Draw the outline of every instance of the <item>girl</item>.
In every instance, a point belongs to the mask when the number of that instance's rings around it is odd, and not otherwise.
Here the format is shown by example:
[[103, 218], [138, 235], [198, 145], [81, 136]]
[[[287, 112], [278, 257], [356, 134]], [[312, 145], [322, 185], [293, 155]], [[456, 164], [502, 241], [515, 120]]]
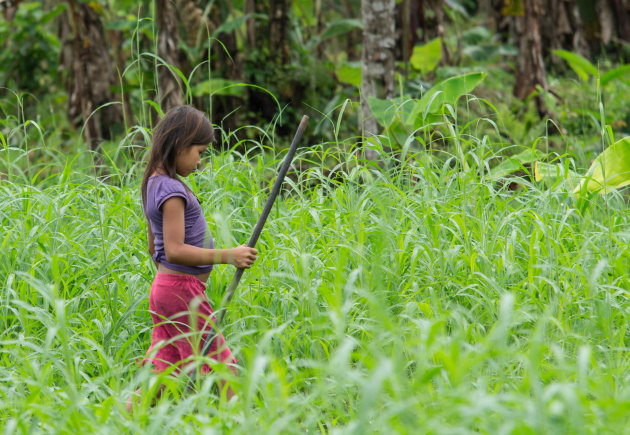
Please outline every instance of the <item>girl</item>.
[[[142, 200], [148, 224], [148, 239], [149, 251], [157, 267], [157, 272], [150, 291], [149, 306], [153, 321], [152, 342], [145, 361], [150, 361], [159, 373], [174, 365], [174, 371], [188, 370], [187, 361], [195, 353], [199, 354], [213, 322], [213, 312], [205, 294], [205, 285], [214, 264], [231, 264], [239, 268], [250, 268], [257, 257], [257, 250], [244, 245], [231, 249], [214, 249], [213, 241], [197, 198], [179, 177], [186, 177], [196, 170], [201, 160], [201, 155], [215, 139], [213, 127], [202, 112], [190, 106], [180, 106], [169, 110], [155, 128], [150, 158], [142, 182]], [[222, 362], [232, 364], [236, 362], [220, 333], [211, 344], [209, 356]], [[225, 394], [229, 400], [235, 394], [229, 387]], [[211, 369], [205, 364], [201, 373], [206, 373]], [[236, 374], [236, 368], [231, 364], [230, 369]]]

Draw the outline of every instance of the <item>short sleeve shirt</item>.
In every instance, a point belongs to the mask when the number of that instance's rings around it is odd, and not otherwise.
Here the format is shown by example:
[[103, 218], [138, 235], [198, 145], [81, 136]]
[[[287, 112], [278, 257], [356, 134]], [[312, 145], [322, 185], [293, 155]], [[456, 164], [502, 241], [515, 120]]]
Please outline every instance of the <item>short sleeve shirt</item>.
[[199, 202], [196, 196], [181, 181], [163, 174], [159, 174], [149, 178], [147, 185], [145, 213], [154, 237], [155, 252], [152, 257], [157, 262], [171, 269], [190, 274], [200, 274], [212, 271], [212, 265], [198, 266], [186, 266], [167, 262], [164, 248], [162, 204], [172, 197], [181, 197], [185, 203], [185, 234], [184, 243], [202, 248], [214, 249], [213, 240]]

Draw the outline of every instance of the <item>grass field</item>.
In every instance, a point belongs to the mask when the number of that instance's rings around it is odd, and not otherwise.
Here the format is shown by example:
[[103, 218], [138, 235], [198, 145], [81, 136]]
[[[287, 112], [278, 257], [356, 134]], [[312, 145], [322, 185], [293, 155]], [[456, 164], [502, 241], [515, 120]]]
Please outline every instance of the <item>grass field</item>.
[[[0, 419], [3, 433], [399, 433], [470, 434], [628, 433], [630, 406], [628, 335], [630, 308], [630, 214], [623, 194], [577, 199], [522, 178], [516, 191], [486, 179], [484, 164], [471, 149], [468, 170], [462, 170], [456, 158], [431, 161], [412, 157], [375, 172], [363, 163], [343, 174], [343, 183], [329, 182], [317, 164], [287, 183], [259, 241], [260, 258], [243, 280], [228, 309], [223, 333], [239, 361], [240, 375], [233, 379], [222, 366], [204, 379], [196, 393], [183, 394], [184, 380], [158, 376], [136, 364], [150, 343], [151, 321], [148, 311], [148, 295], [154, 269], [146, 250], [146, 228], [139, 198], [139, 167], [95, 173], [86, 154], [55, 155], [45, 167], [6, 173], [0, 183], [0, 283], [2, 287], [0, 311]], [[266, 199], [266, 189], [281, 157], [249, 160], [227, 152], [210, 156], [207, 169], [188, 180], [200, 198], [218, 247], [231, 247], [247, 240]], [[128, 395], [138, 387], [150, 392], [166, 382], [168, 392], [151, 408], [148, 393], [130, 417], [123, 408]], [[235, 269], [222, 265], [213, 272], [207, 294], [217, 307]], [[213, 386], [217, 379], [229, 378], [240, 397], [230, 403], [218, 396]], [[29, 156], [5, 148], [0, 160], [24, 168]], [[297, 158], [317, 160], [305, 152]], [[353, 158], [341, 153], [340, 162]]]

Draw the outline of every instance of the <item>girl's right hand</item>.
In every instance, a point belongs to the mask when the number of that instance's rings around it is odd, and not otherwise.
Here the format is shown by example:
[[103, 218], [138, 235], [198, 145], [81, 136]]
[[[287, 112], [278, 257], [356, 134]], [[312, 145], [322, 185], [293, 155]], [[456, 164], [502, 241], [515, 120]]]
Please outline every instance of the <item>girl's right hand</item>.
[[250, 268], [257, 258], [258, 251], [254, 248], [251, 248], [246, 245], [242, 245], [237, 247], [230, 250], [231, 251], [228, 260], [229, 263], [237, 267], [237, 268], [246, 269]]

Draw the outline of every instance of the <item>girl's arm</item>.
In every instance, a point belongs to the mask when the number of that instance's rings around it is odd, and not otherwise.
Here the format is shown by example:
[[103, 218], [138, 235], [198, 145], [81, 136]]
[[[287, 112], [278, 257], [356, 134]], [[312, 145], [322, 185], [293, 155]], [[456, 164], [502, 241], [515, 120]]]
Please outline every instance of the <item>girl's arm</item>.
[[184, 243], [185, 237], [185, 203], [182, 197], [171, 197], [162, 204], [163, 222], [163, 233], [166, 261], [170, 263], [188, 266], [197, 266], [213, 264], [231, 264], [239, 268], [249, 268], [256, 259], [258, 251], [254, 248], [250, 248], [244, 245], [231, 249], [205, 249]]

